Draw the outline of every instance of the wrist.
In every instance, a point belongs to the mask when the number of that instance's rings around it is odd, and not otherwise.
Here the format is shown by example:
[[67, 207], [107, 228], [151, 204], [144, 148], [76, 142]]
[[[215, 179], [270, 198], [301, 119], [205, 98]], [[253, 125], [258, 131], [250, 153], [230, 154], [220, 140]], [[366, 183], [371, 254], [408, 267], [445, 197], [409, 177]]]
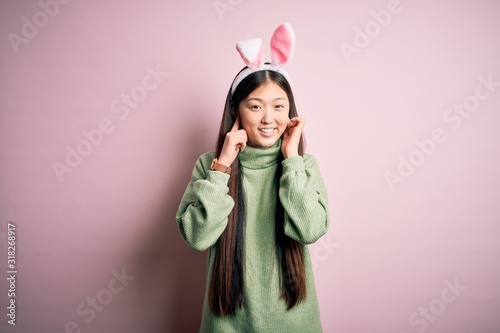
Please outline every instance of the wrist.
[[228, 162], [228, 160], [219, 157], [218, 159], [217, 157], [217, 161], [218, 163], [223, 165], [227, 167], [231, 167], [232, 163], [233, 162]]
[[231, 158], [227, 158], [226, 154], [223, 151], [217, 158], [217, 162], [224, 165], [228, 167], [231, 167], [233, 160]]
[[212, 161], [210, 168], [210, 170], [214, 171], [218, 171], [229, 174], [231, 173], [231, 169], [230, 165], [232, 164], [226, 164], [224, 163], [217, 159], [219, 158], [214, 158]]

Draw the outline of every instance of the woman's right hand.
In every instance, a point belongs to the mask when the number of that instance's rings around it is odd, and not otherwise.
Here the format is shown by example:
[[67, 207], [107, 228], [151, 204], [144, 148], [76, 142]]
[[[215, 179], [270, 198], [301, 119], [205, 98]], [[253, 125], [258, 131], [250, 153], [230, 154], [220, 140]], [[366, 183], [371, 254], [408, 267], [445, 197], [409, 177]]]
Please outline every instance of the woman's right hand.
[[235, 122], [230, 131], [226, 135], [224, 143], [219, 157], [218, 158], [218, 162], [226, 166], [230, 166], [236, 158], [239, 152], [244, 150], [248, 139], [246, 131], [244, 129], [240, 129], [240, 120], [238, 115]]

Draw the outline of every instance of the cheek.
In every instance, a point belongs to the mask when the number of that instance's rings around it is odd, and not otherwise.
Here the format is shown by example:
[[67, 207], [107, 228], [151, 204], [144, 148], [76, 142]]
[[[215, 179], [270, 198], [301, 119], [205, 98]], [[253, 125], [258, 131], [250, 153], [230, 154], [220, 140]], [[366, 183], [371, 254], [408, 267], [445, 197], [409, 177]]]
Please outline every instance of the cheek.
[[280, 113], [276, 118], [276, 120], [279, 126], [282, 127], [286, 127], [288, 123], [289, 119], [289, 113], [287, 112], [282, 112], [284, 113]]
[[252, 120], [248, 113], [246, 112], [241, 112], [241, 110], [239, 114], [240, 120], [240, 127], [246, 129], [252, 124]]

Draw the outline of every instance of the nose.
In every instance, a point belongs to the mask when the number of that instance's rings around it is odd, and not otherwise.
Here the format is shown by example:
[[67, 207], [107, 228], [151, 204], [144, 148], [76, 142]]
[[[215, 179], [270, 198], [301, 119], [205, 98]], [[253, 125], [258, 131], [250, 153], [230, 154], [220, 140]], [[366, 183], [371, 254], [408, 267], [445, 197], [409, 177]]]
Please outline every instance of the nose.
[[264, 108], [261, 122], [265, 124], [269, 124], [273, 123], [272, 112], [272, 110], [267, 109], [269, 108]]

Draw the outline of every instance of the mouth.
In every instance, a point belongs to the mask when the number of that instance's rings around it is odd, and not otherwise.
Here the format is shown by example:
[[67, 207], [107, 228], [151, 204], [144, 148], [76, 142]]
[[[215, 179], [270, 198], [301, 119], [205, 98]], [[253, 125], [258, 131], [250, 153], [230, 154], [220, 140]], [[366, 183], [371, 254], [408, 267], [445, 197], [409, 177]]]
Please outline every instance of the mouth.
[[269, 134], [273, 133], [276, 128], [259, 128], [258, 130], [263, 133], [268, 134]]

